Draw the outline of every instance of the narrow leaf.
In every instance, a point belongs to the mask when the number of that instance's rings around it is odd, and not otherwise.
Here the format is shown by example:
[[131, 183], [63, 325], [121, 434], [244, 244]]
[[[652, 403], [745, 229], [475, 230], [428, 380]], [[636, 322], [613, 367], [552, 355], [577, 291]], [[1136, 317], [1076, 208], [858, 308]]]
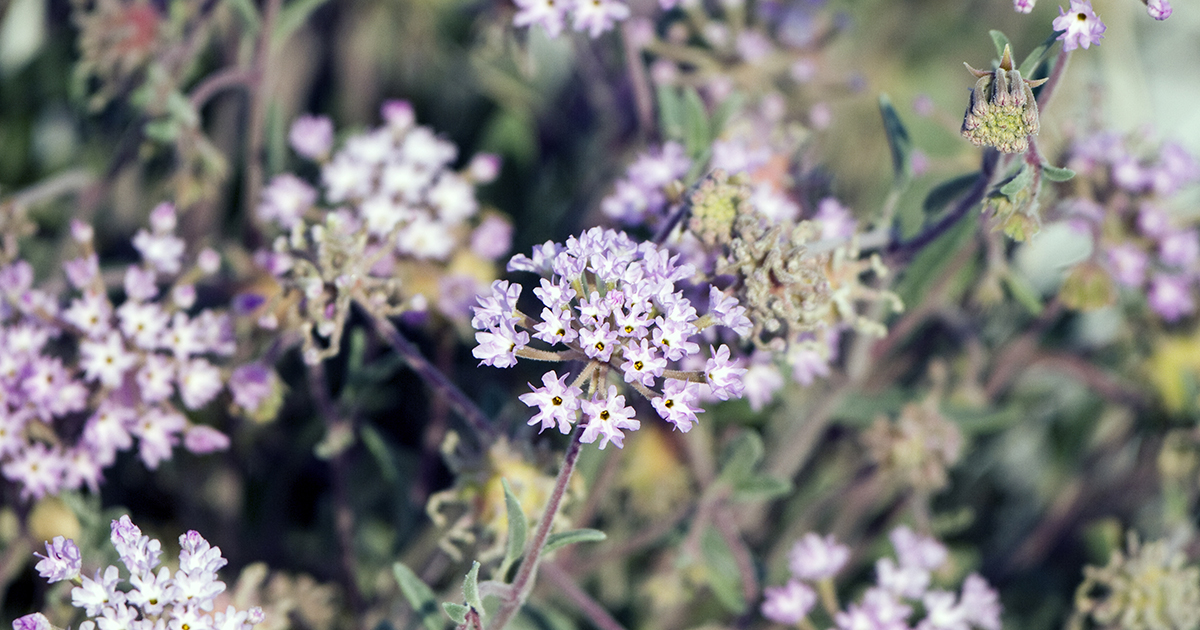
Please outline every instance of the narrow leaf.
[[607, 537], [605, 533], [601, 531], [593, 529], [576, 529], [549, 535], [544, 548], [543, 553], [548, 553], [558, 549], [567, 545], [585, 542], [596, 542], [605, 540]]
[[898, 184], [908, 179], [909, 168], [909, 157], [912, 147], [911, 139], [889, 98], [886, 94], [881, 94], [879, 98], [879, 106], [892, 156], [894, 177]]
[[524, 550], [527, 534], [527, 518], [519, 502], [506, 479], [501, 479], [505, 497], [508, 525], [508, 541], [506, 554], [500, 566], [496, 579], [503, 580], [514, 562], [520, 557]]
[[1009, 290], [1015, 300], [1027, 309], [1034, 316], [1040, 315], [1044, 307], [1038, 294], [1025, 276], [1015, 271], [1011, 271], [1003, 277]]
[[1037, 47], [1033, 49], [1021, 64], [1018, 69], [1021, 75], [1027, 79], [1033, 78], [1033, 74], [1041, 63], [1045, 60], [1054, 43], [1058, 37], [1058, 32], [1053, 32], [1050, 36]]
[[1005, 34], [998, 30], [990, 30], [989, 33], [994, 43], [997, 53], [997, 57], [998, 59], [1003, 57], [1005, 47], [1010, 46], [1009, 40]]
[[1020, 171], [999, 188], [999, 192], [1014, 202], [1016, 195], [1029, 186], [1032, 182], [1033, 178], [1033, 171], [1022, 164]]
[[660, 125], [662, 132], [667, 139], [684, 140], [683, 107], [682, 100], [674, 88], [666, 85], [659, 85], [656, 91]]
[[1074, 177], [1075, 173], [1073, 170], [1063, 167], [1057, 167], [1047, 164], [1041, 164], [1042, 172], [1046, 179], [1053, 182], [1062, 182], [1067, 181]]
[[444, 630], [444, 623], [438, 613], [437, 603], [433, 591], [410, 569], [402, 563], [396, 562], [393, 566], [393, 572], [404, 596], [427, 630]]
[[704, 574], [718, 602], [730, 612], [736, 614], [743, 612], [747, 605], [742, 590], [741, 577], [733, 552], [714, 528], [708, 527], [701, 539], [701, 550], [706, 570]]
[[740, 110], [745, 100], [744, 96], [738, 92], [733, 92], [718, 105], [713, 113], [710, 123], [710, 137], [714, 139], [718, 137], [731, 117]]
[[272, 49], [279, 49], [293, 33], [305, 23], [313, 12], [329, 0], [294, 0], [280, 10], [272, 36]]
[[470, 609], [468, 606], [451, 602], [443, 602], [442, 607], [446, 614], [455, 623], [461, 625], [466, 623], [466, 616]]
[[389, 485], [395, 485], [399, 480], [399, 472], [396, 467], [392, 453], [384, 439], [374, 427], [368, 423], [363, 423], [360, 429], [360, 437], [370, 453], [375, 460], [383, 478]]
[[746, 430], [741, 433], [725, 451], [723, 466], [718, 476], [721, 480], [732, 485], [736, 485], [751, 477], [752, 472], [762, 459], [764, 451], [762, 440], [758, 433], [752, 430]]
[[464, 580], [463, 587], [464, 598], [468, 605], [477, 611], [483, 612], [483, 607], [478, 585], [478, 576], [481, 565], [476, 560]]
[[706, 107], [695, 88], [689, 87], [684, 92], [684, 107], [683, 111], [684, 119], [684, 137], [689, 156], [695, 156], [711, 143], [709, 118]]
[[759, 500], [768, 500], [789, 494], [792, 490], [792, 484], [788, 481], [765, 475], [754, 475], [734, 485], [732, 497], [736, 500], [748, 501]]
[[953, 178], [935, 186], [927, 195], [922, 205], [924, 212], [928, 214], [934, 213], [948, 205], [972, 187], [979, 178], [979, 173], [969, 173]]

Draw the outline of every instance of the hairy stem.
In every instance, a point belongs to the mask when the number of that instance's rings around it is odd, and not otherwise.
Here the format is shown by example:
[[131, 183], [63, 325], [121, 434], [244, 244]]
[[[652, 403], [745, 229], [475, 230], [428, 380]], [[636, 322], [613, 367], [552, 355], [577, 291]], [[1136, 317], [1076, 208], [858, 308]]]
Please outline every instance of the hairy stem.
[[503, 630], [515, 616], [529, 595], [536, 577], [537, 568], [554, 520], [561, 506], [582, 449], [582, 439], [584, 425], [580, 424], [574, 430], [551, 494], [533, 537], [528, 544], [525, 557], [513, 581], [511, 594], [502, 604], [496, 615], [488, 626], [489, 630]]
[[481, 440], [489, 442], [497, 436], [491, 421], [477, 405], [440, 370], [426, 359], [417, 347], [406, 338], [387, 317], [370, 309], [360, 301], [359, 306], [367, 313], [377, 332], [393, 348], [430, 388], [445, 399], [453, 411], [471, 426]]

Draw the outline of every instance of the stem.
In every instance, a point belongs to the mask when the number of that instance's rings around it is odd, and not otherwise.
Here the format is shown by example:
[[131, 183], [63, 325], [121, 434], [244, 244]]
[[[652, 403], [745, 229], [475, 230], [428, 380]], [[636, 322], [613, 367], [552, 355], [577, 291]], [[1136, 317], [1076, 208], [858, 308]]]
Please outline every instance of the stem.
[[894, 259], [907, 260], [951, 228], [972, 208], [982, 200], [997, 170], [998, 154], [994, 149], [984, 149], [980, 173], [973, 186], [954, 208], [941, 219], [918, 234], [908, 241], [893, 241], [887, 248], [886, 252]]
[[1043, 85], [1037, 99], [1037, 104], [1040, 110], [1044, 110], [1048, 105], [1052, 96], [1054, 93], [1068, 64], [1071, 53], [1070, 51], [1061, 51], [1056, 59], [1049, 75], [1047, 83]]
[[653, 99], [649, 82], [642, 59], [641, 50], [632, 43], [630, 36], [630, 26], [629, 21], [623, 21], [621, 27], [621, 37], [630, 81], [633, 91], [639, 127], [642, 133], [646, 133], [653, 128]]
[[490, 441], [496, 438], [496, 430], [492, 427], [492, 422], [482, 410], [440, 370], [426, 359], [417, 347], [408, 340], [404, 336], [387, 317], [372, 310], [361, 300], [358, 304], [374, 324], [376, 330], [405, 361], [408, 365], [429, 387], [445, 399], [453, 411], [471, 426], [482, 441]]
[[551, 527], [562, 503], [582, 449], [583, 423], [576, 427], [573, 433], [546, 507], [533, 537], [528, 544], [528, 551], [512, 584], [511, 594], [502, 604], [499, 611], [488, 626], [489, 630], [503, 630], [517, 613], [527, 598], [532, 588], [541, 556], [550, 533]]
[[189, 99], [191, 105], [197, 112], [218, 93], [224, 90], [236, 87], [252, 89], [259, 80], [259, 76], [255, 74], [253, 69], [237, 68], [225, 68], [210, 75], [203, 80], [193, 89]]

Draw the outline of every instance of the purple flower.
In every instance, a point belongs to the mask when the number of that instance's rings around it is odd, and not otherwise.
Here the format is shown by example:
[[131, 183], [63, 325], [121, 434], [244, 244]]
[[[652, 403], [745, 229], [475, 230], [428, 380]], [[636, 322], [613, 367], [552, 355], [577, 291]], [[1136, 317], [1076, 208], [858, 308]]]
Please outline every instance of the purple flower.
[[513, 228], [510, 222], [494, 214], [487, 214], [472, 233], [470, 244], [472, 252], [484, 259], [495, 260], [509, 251], [511, 244]]
[[530, 27], [536, 25], [542, 26], [549, 37], [556, 38], [560, 35], [564, 27], [566, 2], [559, 0], [516, 0], [518, 11], [514, 17], [514, 25], [518, 27]]
[[1001, 608], [996, 591], [978, 574], [973, 573], [968, 575], [963, 584], [960, 600], [960, 605], [965, 611], [968, 622], [984, 630], [1000, 630], [1002, 626], [1000, 618]]
[[294, 121], [289, 132], [289, 142], [297, 154], [315, 160], [323, 160], [327, 158], [333, 142], [333, 128], [332, 121], [328, 118], [308, 115], [304, 115]]
[[232, 373], [229, 383], [229, 387], [234, 403], [249, 413], [254, 413], [275, 390], [275, 375], [271, 369], [260, 363], [251, 363], [236, 368]]
[[711, 389], [713, 394], [722, 400], [741, 397], [744, 389], [742, 376], [748, 371], [741, 366], [741, 360], [730, 360], [730, 351], [727, 345], [721, 345], [720, 349], [714, 349], [710, 346], [711, 356], [706, 363], [705, 370], [705, 378]]
[[746, 374], [742, 378], [744, 389], [743, 396], [747, 399], [752, 410], [758, 412], [772, 400], [775, 394], [784, 385], [784, 380], [778, 369], [771, 360], [771, 356], [768, 352], [756, 351], [751, 358]]
[[528, 421], [529, 425], [541, 424], [540, 432], [548, 428], [557, 427], [563, 435], [569, 433], [577, 417], [577, 411], [580, 406], [579, 396], [582, 392], [579, 387], [565, 384], [569, 374], [559, 377], [553, 369], [542, 376], [543, 387], [533, 388], [533, 392], [520, 395], [519, 399], [529, 407], [539, 407], [539, 412]]
[[285, 229], [289, 230], [301, 222], [306, 211], [313, 207], [317, 200], [317, 191], [303, 180], [290, 173], [284, 173], [273, 178], [270, 183], [262, 192], [262, 200], [257, 209], [257, 215], [260, 220], [275, 223]]
[[918, 535], [907, 526], [901, 525], [893, 530], [889, 535], [901, 565], [907, 567], [915, 567], [927, 570], [936, 570], [948, 560], [948, 551], [940, 542], [933, 538]]
[[144, 573], [150, 571], [159, 564], [159, 558], [161, 554], [161, 546], [160, 542], [143, 535], [140, 529], [131, 520], [127, 514], [118, 519], [111, 522], [111, 532], [110, 539], [121, 560], [131, 573]]
[[848, 208], [840, 204], [835, 198], [827, 197], [819, 202], [817, 214], [813, 217], [821, 223], [821, 239], [849, 238], [855, 233], [857, 223]]
[[650, 387], [654, 385], [656, 378], [661, 377], [667, 365], [667, 360], [658, 354], [648, 340], [643, 338], [637, 342], [624, 346], [624, 361], [621, 366], [625, 382], [629, 383], [638, 382], [645, 386]]
[[115, 566], [110, 565], [104, 570], [103, 577], [98, 569], [94, 578], [82, 577], [80, 586], [72, 588], [72, 605], [78, 608], [82, 608], [90, 616], [99, 616], [107, 606], [123, 604], [125, 600], [125, 595], [118, 587], [120, 580], [119, 569]]
[[1148, 14], [1153, 18], [1160, 21], [1169, 18], [1172, 13], [1172, 7], [1169, 0], [1148, 0], [1147, 5]]
[[761, 611], [764, 617], [773, 622], [788, 625], [795, 625], [805, 618], [815, 605], [817, 600], [816, 592], [812, 588], [796, 579], [791, 579], [786, 585], [779, 587], [767, 587], [764, 591], [765, 597], [761, 607]]
[[618, 345], [618, 337], [616, 331], [611, 331], [608, 322], [604, 322], [598, 328], [584, 327], [579, 332], [579, 341], [586, 355], [590, 358], [604, 362], [609, 360], [614, 350]]
[[850, 551], [848, 547], [837, 543], [831, 534], [823, 538], [814, 533], [810, 532], [794, 545], [789, 553], [789, 568], [795, 577], [805, 580], [818, 580], [831, 577], [841, 570], [848, 560]]
[[82, 562], [80, 552], [75, 542], [62, 536], [55, 536], [52, 541], [45, 543], [47, 555], [33, 554], [41, 559], [35, 567], [41, 577], [52, 583], [64, 580], [72, 580], [79, 576]]
[[1188, 278], [1184, 276], [1157, 274], [1151, 279], [1149, 292], [1147, 297], [1150, 307], [1167, 322], [1174, 322], [1194, 311], [1195, 307]]
[[615, 23], [629, 17], [630, 13], [629, 7], [619, 0], [589, 0], [573, 3], [573, 26], [575, 31], [587, 31], [590, 37], [595, 38], [604, 32], [611, 29]]
[[185, 432], [183, 443], [185, 448], [190, 452], [197, 454], [205, 454], [228, 449], [230, 445], [230, 439], [217, 429], [203, 425], [194, 425]]
[[753, 325], [750, 319], [745, 315], [746, 309], [740, 305], [737, 299], [732, 296], [728, 296], [714, 286], [710, 286], [709, 296], [709, 313], [719, 324], [730, 328], [741, 337], [746, 337], [753, 331]]
[[1114, 278], [1120, 285], [1130, 288], [1139, 288], [1145, 281], [1147, 266], [1147, 256], [1138, 246], [1128, 243], [1125, 243], [1108, 248], [1107, 259]]
[[1035, 6], [1036, 0], [1013, 0], [1014, 4], [1014, 9], [1018, 12], [1027, 14], [1031, 12]]
[[924, 594], [930, 583], [931, 575], [929, 571], [917, 566], [905, 565], [898, 565], [892, 558], [881, 558], [876, 563], [876, 571], [877, 583], [883, 588], [896, 595], [910, 599], [920, 598]]
[[41, 613], [33, 613], [15, 619], [12, 623], [13, 630], [52, 630], [52, 626], [48, 619]]
[[603, 397], [597, 396], [582, 402], [582, 411], [588, 420], [580, 439], [584, 443], [591, 443], [600, 440], [599, 450], [604, 450], [610, 441], [619, 448], [623, 448], [623, 429], [636, 430], [640, 428], [640, 422], [633, 418], [634, 412], [633, 408], [625, 405], [625, 396], [617, 394], [617, 386], [609, 385], [607, 395]]
[[1068, 52], [1080, 47], [1086, 49], [1093, 44], [1099, 44], [1106, 27], [1093, 10], [1090, 0], [1070, 0], [1069, 11], [1064, 11], [1060, 6], [1060, 16], [1052, 21], [1052, 27], [1057, 31], [1064, 31], [1058, 38], [1063, 44], [1063, 52]]
[[1164, 264], [1180, 268], [1191, 268], [1200, 258], [1200, 233], [1195, 229], [1175, 231], [1169, 233], [1159, 241], [1159, 253], [1160, 259]]
[[698, 384], [675, 379], [667, 379], [664, 386], [662, 396], [651, 399], [652, 405], [662, 418], [671, 423], [682, 432], [687, 433], [697, 421], [696, 413], [704, 410], [695, 405], [699, 397]]
[[928, 592], [921, 598], [926, 611], [926, 617], [917, 626], [917, 630], [970, 630], [967, 619], [968, 611], [956, 600], [955, 593], [937, 590]]
[[480, 364], [503, 368], [511, 367], [516, 364], [516, 352], [527, 345], [530, 335], [525, 331], [518, 332], [511, 325], [501, 325], [488, 332], [476, 332], [476, 340], [478, 344], [472, 353], [475, 358], [480, 359]]

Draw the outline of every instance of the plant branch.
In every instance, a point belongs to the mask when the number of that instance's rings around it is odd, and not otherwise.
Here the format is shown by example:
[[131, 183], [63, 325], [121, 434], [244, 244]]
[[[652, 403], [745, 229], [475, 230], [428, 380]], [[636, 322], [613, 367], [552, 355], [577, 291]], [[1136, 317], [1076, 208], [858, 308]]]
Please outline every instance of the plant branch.
[[602, 630], [626, 630], [602, 605], [586, 593], [562, 567], [551, 561], [542, 565], [550, 582], [582, 612], [583, 612], [594, 625]]
[[199, 83], [191, 92], [189, 99], [191, 105], [197, 112], [210, 100], [221, 91], [237, 87], [252, 89], [261, 78], [255, 74], [254, 69], [230, 67], [214, 72]]
[[472, 427], [481, 441], [489, 442], [495, 439], [496, 433], [492, 422], [477, 405], [440, 370], [426, 359], [417, 347], [408, 340], [395, 326], [388, 317], [373, 310], [360, 300], [355, 301], [368, 316], [376, 330], [426, 384], [439, 395], [445, 398], [451, 409]]
[[539, 522], [533, 538], [529, 541], [525, 557], [512, 584], [512, 592], [510, 597], [503, 601], [499, 610], [488, 626], [489, 630], [503, 630], [515, 616], [529, 595], [536, 577], [538, 566], [554, 520], [561, 506], [582, 449], [581, 440], [585, 424], [580, 423], [573, 433], [544, 512]]

